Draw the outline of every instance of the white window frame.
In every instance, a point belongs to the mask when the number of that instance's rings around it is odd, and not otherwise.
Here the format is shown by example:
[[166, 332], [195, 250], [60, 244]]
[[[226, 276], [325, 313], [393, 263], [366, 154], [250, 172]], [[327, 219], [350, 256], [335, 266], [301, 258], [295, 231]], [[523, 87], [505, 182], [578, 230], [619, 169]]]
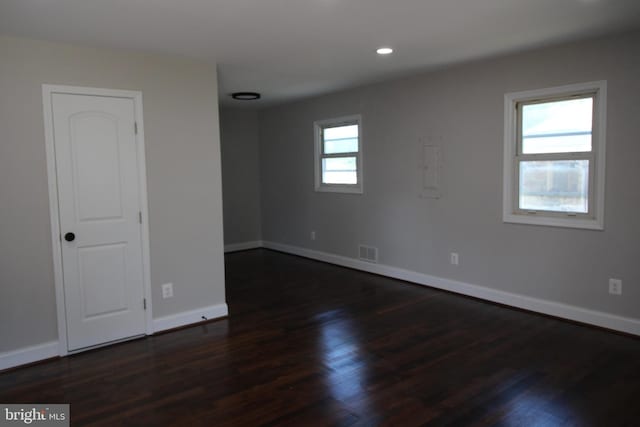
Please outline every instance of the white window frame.
[[[514, 223], [599, 230], [604, 230], [606, 127], [606, 113], [607, 85], [606, 81], [591, 82], [519, 92], [507, 93], [504, 98], [504, 152], [503, 175], [503, 222]], [[592, 94], [594, 101], [593, 108], [592, 151], [587, 153], [521, 154], [521, 138], [519, 134], [519, 121], [518, 104], [525, 103], [560, 100]], [[575, 160], [586, 159], [590, 160], [589, 175], [589, 212], [585, 214], [547, 211], [519, 210], [519, 162], [527, 160]]]
[[[363, 148], [362, 125], [362, 119], [361, 115], [351, 115], [342, 117], [316, 121], [314, 123], [314, 136], [315, 148], [314, 153], [315, 191], [320, 192], [329, 192], [359, 194], [363, 194], [363, 163], [362, 158]], [[354, 152], [333, 154], [323, 154], [323, 130], [326, 128], [352, 125], [357, 123], [358, 129], [358, 151]], [[322, 161], [326, 158], [340, 158], [343, 157], [356, 157], [356, 162], [357, 184], [328, 184], [322, 183]]]

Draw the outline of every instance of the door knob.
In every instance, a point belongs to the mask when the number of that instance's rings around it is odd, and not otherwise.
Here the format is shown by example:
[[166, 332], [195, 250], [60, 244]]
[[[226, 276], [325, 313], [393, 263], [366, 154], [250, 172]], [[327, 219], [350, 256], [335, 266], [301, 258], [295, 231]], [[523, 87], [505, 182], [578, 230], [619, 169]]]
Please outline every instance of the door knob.
[[69, 232], [64, 235], [64, 239], [68, 242], [71, 242], [75, 240], [75, 234], [71, 232]]

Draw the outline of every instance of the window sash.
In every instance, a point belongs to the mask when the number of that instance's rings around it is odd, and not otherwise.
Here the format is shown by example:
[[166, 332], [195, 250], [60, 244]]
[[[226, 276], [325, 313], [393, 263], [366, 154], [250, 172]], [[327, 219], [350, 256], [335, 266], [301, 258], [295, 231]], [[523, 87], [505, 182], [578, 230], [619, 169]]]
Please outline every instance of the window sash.
[[[360, 160], [357, 152], [352, 152], [350, 153], [341, 153], [338, 155], [333, 154], [329, 155], [321, 155], [319, 158], [320, 166], [320, 184], [326, 186], [332, 186], [336, 185], [345, 186], [356, 186], [360, 184]], [[349, 184], [327, 183], [324, 180], [324, 175], [325, 171], [323, 159], [335, 159], [337, 158], [355, 158], [356, 168], [354, 172], [356, 173], [356, 184]]]
[[[586, 219], [593, 219], [595, 210], [594, 188], [595, 182], [595, 156], [591, 153], [586, 153], [586, 155], [578, 156], [556, 156], [547, 155], [543, 156], [537, 155], [519, 156], [514, 159], [514, 174], [515, 184], [513, 187], [513, 194], [512, 198], [513, 204], [513, 213], [529, 215], [544, 214], [545, 216], [560, 217], [574, 217]], [[588, 200], [588, 208], [586, 213], [578, 212], [564, 211], [525, 209], [520, 209], [520, 165], [522, 162], [535, 161], [564, 161], [567, 160], [587, 160], [589, 165], [588, 186], [588, 190], [587, 194]]]
[[[531, 105], [540, 104], [570, 100], [591, 98], [593, 100], [592, 115], [592, 123], [591, 134], [592, 138], [591, 145], [591, 151], [552, 153], [542, 153], [534, 155], [547, 155], [551, 154], [568, 155], [578, 155], [591, 152], [593, 153], [597, 145], [595, 139], [597, 134], [596, 129], [597, 124], [598, 98], [596, 92], [590, 92], [560, 96], [556, 96], [546, 97], [534, 100], [520, 101], [515, 104], [516, 112], [516, 157], [523, 156], [531, 156], [535, 154], [524, 154], [523, 149], [523, 114], [524, 106]], [[554, 136], [566, 136], [585, 133], [568, 132], [560, 133]]]
[[[335, 123], [320, 127], [320, 140], [321, 142], [320, 153], [319, 153], [321, 157], [326, 157], [335, 156], [342, 157], [347, 154], [351, 154], [351, 155], [359, 153], [361, 149], [360, 145], [361, 141], [360, 128], [358, 120], [350, 120], [345, 122]], [[358, 126], [358, 135], [357, 137], [358, 151], [351, 152], [329, 153], [325, 153], [325, 144], [327, 140], [325, 138], [325, 130], [329, 129], [342, 127], [349, 126], [354, 126], [354, 125]], [[331, 139], [330, 141], [336, 141], [341, 139]], [[340, 138], [344, 140], [355, 138]]]
[[[359, 157], [356, 152], [352, 153], [349, 153], [349, 155], [341, 155], [337, 156], [333, 155], [326, 155], [320, 157], [320, 185], [323, 186], [358, 187], [360, 186], [360, 161]], [[323, 159], [327, 159], [328, 158], [355, 158], [356, 166], [355, 172], [356, 174], [356, 183], [352, 184], [330, 183], [326, 183], [324, 180], [324, 176], [325, 172]]]

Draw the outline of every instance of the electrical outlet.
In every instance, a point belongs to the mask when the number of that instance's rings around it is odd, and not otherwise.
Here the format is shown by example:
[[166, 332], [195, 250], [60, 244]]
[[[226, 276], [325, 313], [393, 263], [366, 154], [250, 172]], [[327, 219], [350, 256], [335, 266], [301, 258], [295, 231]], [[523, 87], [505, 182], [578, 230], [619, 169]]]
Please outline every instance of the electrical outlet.
[[453, 265], [458, 265], [459, 263], [459, 257], [458, 253], [454, 252], [453, 251], [450, 255], [450, 263]]
[[621, 295], [622, 293], [622, 280], [618, 279], [610, 278], [609, 281], [609, 294], [616, 295]]
[[316, 240], [316, 233], [315, 231], [311, 231], [310, 234], [310, 239], [312, 240]]
[[162, 285], [162, 295], [163, 299], [172, 298], [173, 296], [173, 284], [171, 283], [166, 283]]

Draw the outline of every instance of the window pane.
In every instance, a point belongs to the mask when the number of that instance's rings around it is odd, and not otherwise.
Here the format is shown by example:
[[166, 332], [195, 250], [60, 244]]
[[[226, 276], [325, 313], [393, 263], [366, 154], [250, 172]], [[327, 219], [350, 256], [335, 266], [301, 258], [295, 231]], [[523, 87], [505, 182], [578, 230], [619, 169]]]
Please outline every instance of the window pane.
[[523, 154], [563, 153], [576, 152], [586, 152], [591, 151], [591, 134], [585, 134], [581, 135], [557, 136], [528, 138], [527, 137], [523, 138], [522, 145]]
[[358, 142], [357, 138], [355, 139], [331, 140], [325, 140], [324, 145], [324, 154], [332, 154], [343, 153], [358, 152]]
[[593, 97], [532, 104], [523, 104], [522, 109], [522, 153], [527, 154], [575, 152], [587, 152], [592, 150], [592, 137]]
[[353, 125], [325, 128], [323, 132], [323, 154], [330, 154], [354, 152], [358, 152], [358, 124]]
[[588, 213], [589, 160], [564, 160], [560, 161], [526, 161], [520, 162], [519, 201], [519, 208], [525, 210], [536, 210], [565, 212]]
[[327, 184], [357, 184], [356, 157], [344, 157], [342, 158], [328, 158], [322, 159], [322, 183]]
[[330, 127], [324, 128], [324, 136], [325, 140], [331, 140], [347, 138], [358, 138], [358, 127], [357, 123], [352, 125], [341, 126], [335, 127]]

